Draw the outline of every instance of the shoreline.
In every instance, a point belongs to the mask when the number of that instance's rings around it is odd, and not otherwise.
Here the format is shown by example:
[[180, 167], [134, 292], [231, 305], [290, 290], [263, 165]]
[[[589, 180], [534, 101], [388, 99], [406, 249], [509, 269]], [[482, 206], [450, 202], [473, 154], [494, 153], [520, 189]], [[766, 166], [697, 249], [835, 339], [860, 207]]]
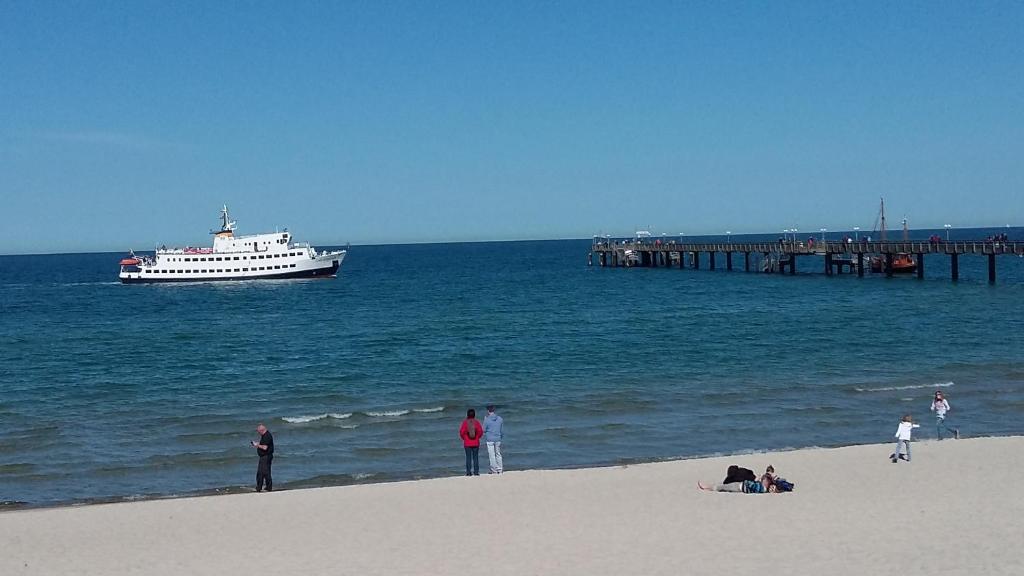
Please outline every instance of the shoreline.
[[[256, 572], [362, 574], [445, 574], [484, 566], [489, 574], [577, 573], [606, 574], [751, 573], [771, 568], [794, 574], [1024, 574], [1024, 557], [1015, 554], [1023, 529], [1024, 500], [1007, 481], [1024, 474], [1024, 435], [915, 442], [912, 463], [891, 464], [889, 443], [724, 456], [597, 468], [513, 471], [498, 476], [456, 477], [280, 491], [17, 510], [0, 514], [0, 540], [5, 546], [0, 573], [16, 575], [55, 574], [242, 574]], [[697, 481], [719, 481], [730, 463], [761, 471], [769, 464], [797, 487], [787, 494], [728, 494], [697, 490]]]
[[[31, 510], [41, 510], [141, 502], [213, 497], [252, 493], [255, 489], [249, 484], [203, 488], [177, 493], [162, 493], [115, 495], [90, 498], [38, 503], [18, 501], [0, 501], [0, 515], [9, 512]], [[860, 446], [869, 446], [874, 444], [843, 444], [834, 446], [820, 445], [757, 450], [746, 449], [733, 452], [641, 459], [620, 460], [616, 462], [597, 462], [589, 464], [541, 468], [512, 469], [508, 472], [535, 472], [581, 470], [596, 470], [653, 464], [722, 458], [740, 458], [768, 454], [781, 454], [811, 450], [827, 450]], [[451, 474], [412, 476], [374, 474], [342, 483], [313, 483], [316, 477], [274, 483], [280, 486], [275, 492], [289, 492], [330, 488], [341, 488], [354, 486], [377, 485], [435, 480], [463, 476], [454, 465]], [[914, 445], [936, 441], [932, 439], [914, 440]], [[986, 436], [973, 438], [1010, 438], [1018, 436]], [[485, 468], [487, 458], [485, 453], [481, 458], [481, 469]]]

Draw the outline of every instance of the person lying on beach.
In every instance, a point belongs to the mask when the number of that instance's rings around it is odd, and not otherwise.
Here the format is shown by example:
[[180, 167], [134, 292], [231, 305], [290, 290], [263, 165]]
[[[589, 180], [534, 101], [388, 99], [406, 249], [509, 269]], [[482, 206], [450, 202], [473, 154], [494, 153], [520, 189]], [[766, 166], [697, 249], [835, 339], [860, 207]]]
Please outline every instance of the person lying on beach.
[[728, 467], [726, 476], [722, 483], [705, 485], [698, 480], [698, 486], [701, 490], [725, 492], [752, 493], [764, 493], [768, 492], [768, 486], [764, 484], [760, 481], [752, 470], [734, 465]]
[[716, 484], [710, 484], [706, 485], [698, 480], [698, 489], [706, 491], [728, 492], [741, 493], [768, 493], [768, 491], [760, 481], [756, 480], [743, 480], [745, 481]]

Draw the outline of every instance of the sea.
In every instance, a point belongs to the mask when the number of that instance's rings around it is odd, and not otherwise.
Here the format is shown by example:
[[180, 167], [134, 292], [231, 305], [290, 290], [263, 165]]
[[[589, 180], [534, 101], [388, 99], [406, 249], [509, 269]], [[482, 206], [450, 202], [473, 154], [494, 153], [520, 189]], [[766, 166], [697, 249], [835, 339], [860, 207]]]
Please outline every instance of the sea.
[[[457, 431], [467, 409], [494, 404], [505, 422], [505, 470], [606, 466], [717, 455], [735, 455], [738, 464], [755, 452], [890, 442], [900, 417], [909, 413], [922, 423], [917, 438], [935, 438], [929, 398], [942, 389], [953, 407], [948, 420], [965, 437], [1024, 434], [1024, 257], [998, 256], [998, 283], [989, 285], [985, 257], [961, 256], [959, 282], [950, 282], [948, 257], [928, 256], [925, 278], [844, 275], [825, 277], [820, 257], [804, 257], [797, 276], [742, 272], [742, 256], [730, 273], [720, 255], [718, 269], [606, 268], [587, 265], [591, 240], [352, 246], [337, 279], [124, 286], [117, 281], [119, 253], [0, 256], [0, 501], [9, 508], [251, 491], [258, 459], [249, 444], [262, 421], [276, 438], [275, 489], [285, 489], [463, 475], [464, 455]], [[999, 232], [1024, 240], [1024, 228], [952, 230], [953, 238], [982, 238]], [[947, 232], [918, 230], [916, 238]]]

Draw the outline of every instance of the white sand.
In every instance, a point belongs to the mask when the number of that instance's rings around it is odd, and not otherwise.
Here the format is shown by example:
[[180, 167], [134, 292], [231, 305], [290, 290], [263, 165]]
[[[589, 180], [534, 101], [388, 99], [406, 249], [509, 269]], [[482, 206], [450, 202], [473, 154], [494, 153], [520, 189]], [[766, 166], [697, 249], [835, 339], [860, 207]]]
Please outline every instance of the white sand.
[[[170, 575], [469, 574], [634, 575], [667, 574], [873, 575], [1024, 574], [1024, 437], [915, 442], [913, 463], [889, 463], [890, 445], [860, 446], [582, 470], [509, 472], [501, 476], [457, 477], [424, 481], [8, 512], [0, 515], [0, 571], [1, 575], [125, 574]], [[797, 485], [795, 493], [754, 495], [704, 492], [695, 489], [697, 480], [720, 481], [731, 462], [760, 471], [769, 463]]]

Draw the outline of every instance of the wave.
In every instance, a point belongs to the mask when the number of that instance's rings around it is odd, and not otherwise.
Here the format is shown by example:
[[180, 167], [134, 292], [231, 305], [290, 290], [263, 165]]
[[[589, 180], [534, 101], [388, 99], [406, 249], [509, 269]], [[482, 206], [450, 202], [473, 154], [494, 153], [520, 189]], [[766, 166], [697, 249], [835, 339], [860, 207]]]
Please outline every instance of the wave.
[[346, 419], [351, 417], [354, 413], [323, 413], [323, 414], [307, 416], [281, 417], [281, 419], [286, 422], [296, 424], [314, 422], [328, 418], [337, 419]]
[[434, 413], [443, 411], [446, 408], [443, 406], [437, 406], [439, 407], [421, 408], [414, 408], [412, 412], [421, 413]]
[[365, 415], [369, 417], [396, 417], [405, 415], [410, 413], [410, 410], [406, 409], [401, 410], [383, 411], [376, 411], [364, 412]]
[[860, 392], [875, 392], [894, 391], [929, 388], [941, 388], [954, 386], [955, 382], [949, 381], [949, 382], [929, 384], [895, 386], [867, 388], [857, 387], [856, 386], [855, 391]]

